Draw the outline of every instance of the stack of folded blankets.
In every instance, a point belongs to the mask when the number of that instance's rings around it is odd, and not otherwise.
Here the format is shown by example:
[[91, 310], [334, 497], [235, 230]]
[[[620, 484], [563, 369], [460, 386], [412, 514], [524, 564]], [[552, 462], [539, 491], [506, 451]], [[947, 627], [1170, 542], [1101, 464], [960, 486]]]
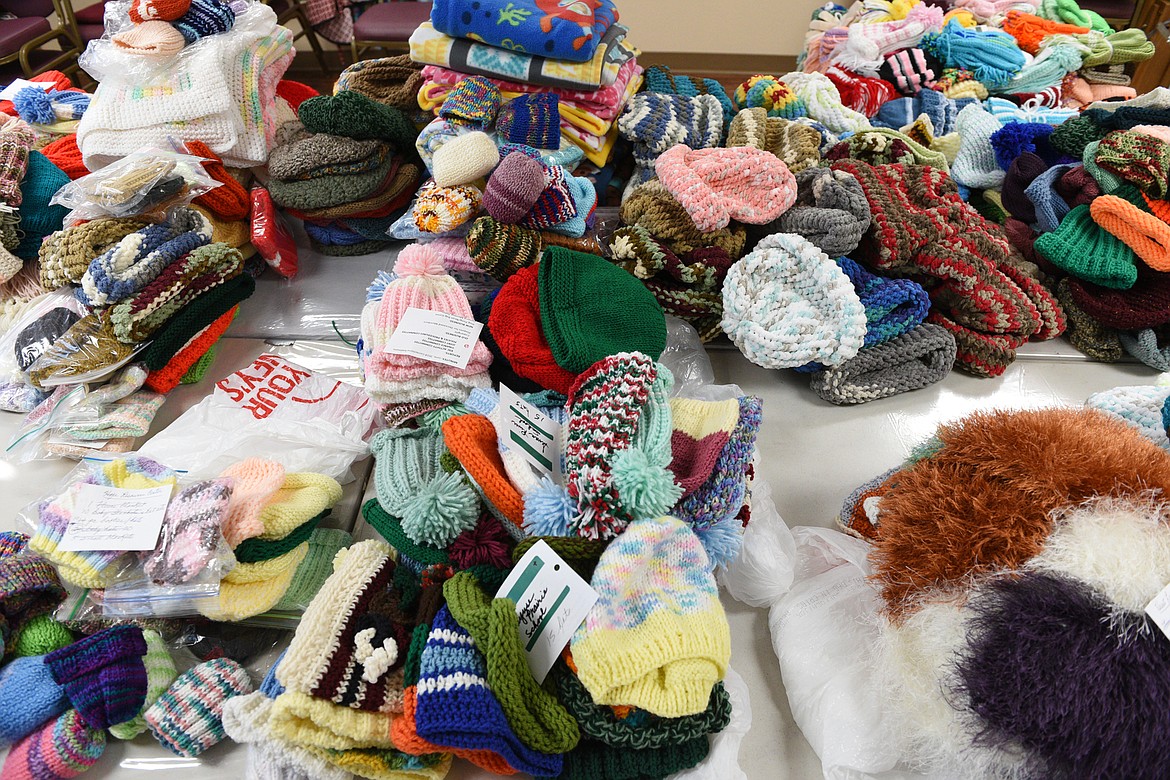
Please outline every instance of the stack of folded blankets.
[[440, 109], [453, 89], [470, 75], [479, 75], [494, 87], [503, 103], [497, 131], [500, 142], [529, 143], [532, 124], [539, 124], [544, 149], [580, 148], [588, 162], [585, 172], [607, 181], [612, 175], [611, 161], [617, 136], [616, 119], [642, 84], [642, 70], [635, 60], [639, 52], [625, 39], [629, 30], [618, 22], [618, 12], [612, 0], [569, 3], [540, 0], [480, 2], [472, 8], [460, 0], [440, 0], [433, 5], [430, 22], [423, 22], [410, 38], [410, 57], [425, 66], [417, 104], [442, 116]]
[[313, 96], [298, 104], [296, 117], [282, 124], [276, 133], [276, 145], [269, 159], [267, 189], [272, 201], [289, 215], [302, 219], [312, 247], [322, 254], [348, 256], [369, 254], [390, 246], [389, 227], [406, 212], [419, 183], [420, 172], [414, 147], [417, 131], [402, 109], [376, 100], [357, 90], [341, 90], [334, 95]]
[[[202, 141], [228, 165], [246, 167], [264, 164], [274, 141], [276, 126], [275, 88], [294, 57], [291, 32], [277, 24], [275, 12], [264, 4], [245, 4], [238, 14], [223, 0], [192, 0], [185, 14], [169, 22], [164, 16], [145, 16], [132, 30], [91, 42], [86, 58], [103, 66], [92, 68], [100, 83], [77, 129], [77, 141], [85, 166], [92, 171], [142, 148], [164, 147], [168, 140]], [[152, 0], [132, 4], [132, 14], [178, 6], [183, 4]], [[132, 35], [135, 46], [124, 45]]]

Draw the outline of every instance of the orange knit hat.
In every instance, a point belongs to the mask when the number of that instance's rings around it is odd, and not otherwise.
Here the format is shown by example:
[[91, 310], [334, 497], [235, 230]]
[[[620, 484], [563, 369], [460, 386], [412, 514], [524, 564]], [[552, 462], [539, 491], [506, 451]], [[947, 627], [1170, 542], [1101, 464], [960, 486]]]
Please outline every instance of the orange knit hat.
[[215, 153], [202, 141], [187, 141], [188, 153], [205, 159], [203, 166], [207, 174], [222, 185], [194, 199], [194, 203], [210, 210], [225, 221], [235, 221], [248, 219], [251, 207], [250, 197], [247, 191], [225, 168], [220, 157]]
[[446, 446], [467, 472], [491, 506], [516, 527], [523, 528], [523, 498], [508, 477], [498, 449], [495, 427], [488, 418], [477, 414], [455, 416], [443, 423], [442, 430]]

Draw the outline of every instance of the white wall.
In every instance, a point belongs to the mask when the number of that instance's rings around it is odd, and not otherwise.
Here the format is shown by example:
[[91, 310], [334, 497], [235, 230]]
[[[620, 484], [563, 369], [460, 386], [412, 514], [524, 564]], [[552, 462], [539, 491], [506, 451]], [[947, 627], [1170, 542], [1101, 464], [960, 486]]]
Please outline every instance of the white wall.
[[698, 52], [796, 56], [803, 47], [803, 38], [811, 12], [825, 1], [817, 0], [617, 0], [621, 21], [630, 28], [630, 40], [645, 52]]

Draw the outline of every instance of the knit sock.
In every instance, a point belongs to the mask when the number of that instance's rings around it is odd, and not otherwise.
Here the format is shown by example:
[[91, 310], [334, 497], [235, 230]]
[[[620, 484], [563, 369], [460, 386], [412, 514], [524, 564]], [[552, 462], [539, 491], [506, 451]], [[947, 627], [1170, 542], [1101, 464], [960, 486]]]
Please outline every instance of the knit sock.
[[142, 657], [149, 651], [140, 628], [128, 625], [109, 628], [46, 656], [45, 663], [54, 679], [63, 686], [70, 701], [88, 725], [96, 729], [103, 729], [132, 719], [142, 707], [146, 697], [148, 681]]

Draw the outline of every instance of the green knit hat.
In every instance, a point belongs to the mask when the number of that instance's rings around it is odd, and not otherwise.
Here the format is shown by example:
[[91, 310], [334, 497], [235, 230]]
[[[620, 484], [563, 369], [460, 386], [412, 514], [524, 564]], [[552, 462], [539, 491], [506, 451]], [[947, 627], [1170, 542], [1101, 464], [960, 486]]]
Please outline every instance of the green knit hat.
[[294, 529], [284, 537], [278, 539], [268, 540], [257, 537], [244, 540], [233, 551], [238, 563], [254, 563], [279, 557], [290, 552], [304, 542], [309, 540], [318, 524], [330, 514], [331, 509], [326, 509]]
[[73, 635], [65, 626], [58, 622], [50, 614], [42, 614], [31, 619], [22, 628], [12, 649], [15, 657], [36, 656], [43, 655], [71, 644], [75, 641]]
[[146, 629], [142, 631], [148, 649], [143, 659], [147, 675], [147, 691], [144, 703], [136, 716], [130, 720], [110, 727], [109, 732], [118, 739], [127, 740], [133, 739], [148, 729], [143, 713], [162, 696], [179, 674], [162, 637], [157, 631]]
[[298, 109], [298, 117], [308, 132], [336, 135], [359, 140], [383, 140], [391, 143], [401, 155], [413, 155], [417, 131], [406, 115], [399, 109], [379, 103], [355, 91], [342, 91], [335, 95], [323, 95], [311, 98], [303, 102]]
[[591, 740], [582, 740], [577, 748], [565, 755], [563, 768], [558, 780], [590, 780], [601, 777], [666, 777], [695, 766], [707, 757], [710, 746], [708, 738], [704, 736], [659, 747], [642, 749], [616, 748]]
[[623, 352], [642, 352], [656, 361], [666, 346], [666, 330], [664, 313], [653, 295], [638, 279], [598, 256], [555, 246], [544, 249], [538, 272], [539, 300], [542, 329], [556, 363], [567, 371], [580, 374], [603, 358]]
[[1080, 279], [1113, 289], [1130, 289], [1137, 281], [1137, 255], [1123, 242], [1097, 225], [1091, 216], [1089, 205], [1081, 204], [1072, 209], [1055, 231], [1043, 234], [1035, 240], [1034, 248], [1052, 263]]
[[302, 611], [312, 600], [333, 571], [333, 560], [337, 553], [352, 543], [352, 536], [343, 530], [332, 528], [315, 528], [309, 538], [309, 551], [296, 570], [291, 584], [279, 603], [274, 607], [272, 611]]
[[1097, 151], [1101, 141], [1095, 140], [1085, 146], [1082, 158], [1085, 171], [1091, 175], [1097, 183], [1102, 194], [1111, 194], [1125, 184], [1125, 180], [1116, 174], [1100, 167], [1096, 161]]
[[69, 177], [40, 152], [30, 151], [24, 179], [21, 183], [22, 201], [19, 211], [20, 217], [19, 229], [24, 236], [13, 253], [25, 261], [37, 258], [44, 238], [62, 228], [67, 209], [59, 205], [50, 205], [50, 201], [60, 188], [70, 183]]
[[195, 384], [202, 380], [214, 361], [218, 346], [214, 344], [191, 365], [180, 380], [180, 384]]

